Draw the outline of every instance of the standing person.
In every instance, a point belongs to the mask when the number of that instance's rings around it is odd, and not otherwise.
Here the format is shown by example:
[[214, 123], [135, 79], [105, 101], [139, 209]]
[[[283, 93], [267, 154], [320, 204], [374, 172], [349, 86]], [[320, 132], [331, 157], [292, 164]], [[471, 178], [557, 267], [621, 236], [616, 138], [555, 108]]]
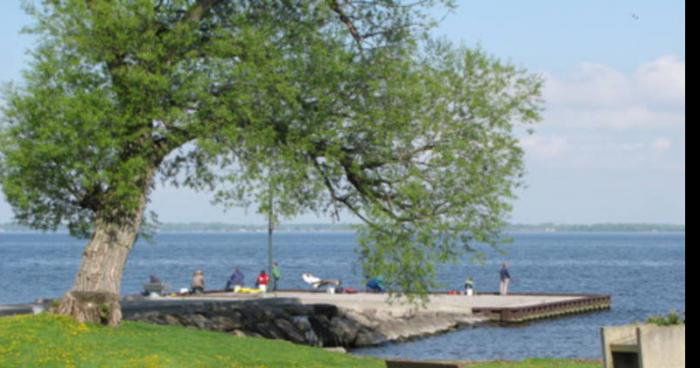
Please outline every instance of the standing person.
[[269, 277], [264, 270], [262, 270], [259, 275], [256, 281], [256, 285], [262, 292], [266, 292], [267, 290], [267, 286], [269, 282]]
[[281, 278], [281, 271], [277, 262], [273, 262], [272, 273], [272, 278], [273, 284], [272, 289], [273, 291], [277, 291], [278, 285], [278, 283]]
[[205, 283], [205, 281], [203, 271], [199, 270], [197, 270], [193, 275], [191, 283], [191, 293], [193, 294], [197, 294], [204, 293]]
[[500, 272], [500, 295], [507, 295], [509, 283], [511, 279], [511, 277], [508, 270], [508, 266], [506, 262], [503, 262], [502, 265]]

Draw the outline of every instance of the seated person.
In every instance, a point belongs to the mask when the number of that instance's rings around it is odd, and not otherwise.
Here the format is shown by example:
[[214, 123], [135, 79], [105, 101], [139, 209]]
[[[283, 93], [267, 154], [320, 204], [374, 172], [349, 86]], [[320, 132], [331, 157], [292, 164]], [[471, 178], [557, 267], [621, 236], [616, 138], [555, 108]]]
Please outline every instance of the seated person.
[[336, 287], [341, 285], [343, 281], [336, 279], [322, 279], [315, 276], [309, 273], [302, 274], [302, 279], [308, 284], [315, 288], [318, 288], [322, 286], [334, 286]]
[[154, 294], [158, 295], [164, 292], [168, 287], [163, 283], [161, 281], [158, 277], [154, 275], [149, 275], [149, 283], [144, 285], [144, 290], [142, 295], [147, 296]]
[[190, 292], [192, 294], [197, 294], [204, 293], [205, 282], [204, 277], [203, 271], [199, 270], [197, 270], [193, 275], [191, 283], [191, 287]]
[[267, 286], [269, 282], [269, 277], [264, 270], [262, 270], [259, 275], [256, 281], [256, 285], [261, 292], [266, 292], [267, 290]]
[[233, 273], [230, 277], [226, 284], [225, 290], [230, 291], [235, 291], [243, 287], [244, 285], [244, 275], [239, 268], [240, 267], [236, 267]]
[[366, 285], [368, 291], [373, 292], [380, 293], [385, 291], [385, 287], [383, 282], [383, 278], [381, 276], [379, 277], [375, 277], [369, 280]]
[[474, 282], [473, 278], [470, 277], [465, 280], [464, 289], [464, 294], [469, 296], [474, 295]]

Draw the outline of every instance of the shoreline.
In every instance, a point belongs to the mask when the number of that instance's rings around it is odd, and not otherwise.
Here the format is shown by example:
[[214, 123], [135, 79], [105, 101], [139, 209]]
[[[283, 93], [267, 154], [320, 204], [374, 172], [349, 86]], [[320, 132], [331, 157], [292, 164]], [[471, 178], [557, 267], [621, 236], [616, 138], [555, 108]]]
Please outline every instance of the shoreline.
[[[360, 293], [356, 294], [332, 294], [317, 292], [287, 290], [264, 294], [236, 294], [229, 292], [211, 292], [203, 295], [173, 296], [153, 298], [138, 296], [124, 297], [121, 302], [123, 319], [156, 324], [190, 327], [205, 330], [224, 332], [239, 336], [288, 340], [294, 343], [322, 347], [340, 347], [348, 349], [376, 346], [394, 342], [403, 342], [438, 335], [468, 327], [492, 323], [518, 324], [529, 321], [610, 309], [610, 296], [591, 294], [577, 294], [515, 293], [504, 296], [485, 293], [472, 296], [431, 293], [429, 302], [423, 307], [400, 300], [387, 304], [387, 294]], [[30, 314], [39, 309], [49, 310], [54, 300], [38, 300], [37, 304], [0, 306], [0, 315]]]
[[[537, 230], [524, 230], [512, 231], [508, 230], [503, 232], [504, 235], [576, 235], [580, 234], [593, 235], [613, 235], [617, 234], [624, 235], [634, 234], [649, 235], [686, 235], [686, 230], [585, 230], [559, 230], [555, 231]], [[200, 231], [194, 230], [166, 231], [161, 231], [155, 234], [155, 236], [162, 235], [177, 234], [209, 234], [213, 235], [228, 234], [256, 234], [267, 235], [267, 229], [261, 230], [233, 230], [229, 231], [225, 230]], [[348, 230], [276, 230], [274, 234], [354, 234], [357, 232], [350, 229]], [[0, 235], [4, 234], [9, 235], [61, 235], [72, 236], [66, 231], [61, 231], [51, 232], [28, 230], [11, 230], [9, 231], [0, 229]]]

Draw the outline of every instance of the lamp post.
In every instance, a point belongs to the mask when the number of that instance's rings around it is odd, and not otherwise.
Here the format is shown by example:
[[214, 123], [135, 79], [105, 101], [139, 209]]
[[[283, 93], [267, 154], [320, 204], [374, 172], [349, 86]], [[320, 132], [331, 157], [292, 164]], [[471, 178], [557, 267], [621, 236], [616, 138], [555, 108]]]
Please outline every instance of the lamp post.
[[273, 260], [272, 253], [272, 244], [273, 222], [273, 218], [274, 214], [273, 209], [273, 185], [270, 179], [269, 185], [268, 222], [268, 273], [269, 277], [272, 277], [272, 264]]

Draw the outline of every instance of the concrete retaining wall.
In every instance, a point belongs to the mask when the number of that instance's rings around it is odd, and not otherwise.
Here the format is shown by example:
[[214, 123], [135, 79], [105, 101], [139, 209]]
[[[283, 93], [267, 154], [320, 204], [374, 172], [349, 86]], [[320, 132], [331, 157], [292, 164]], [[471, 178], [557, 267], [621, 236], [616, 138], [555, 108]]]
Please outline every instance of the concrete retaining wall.
[[[665, 326], [660, 326], [648, 324], [631, 325], [608, 327], [603, 327], [601, 333], [605, 364], [605, 368], [624, 368], [615, 366], [619, 364], [626, 366], [645, 368], [685, 368], [685, 325]], [[625, 358], [616, 363], [614, 354], [626, 354]]]

